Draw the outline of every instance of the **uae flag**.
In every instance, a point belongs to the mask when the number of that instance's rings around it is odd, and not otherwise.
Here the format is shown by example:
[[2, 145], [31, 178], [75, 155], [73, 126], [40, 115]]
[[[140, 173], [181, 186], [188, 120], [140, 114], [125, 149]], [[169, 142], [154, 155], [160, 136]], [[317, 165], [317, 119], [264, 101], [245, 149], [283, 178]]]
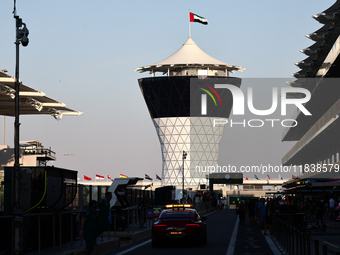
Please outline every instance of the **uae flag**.
[[107, 174], [107, 179], [108, 179], [112, 181], [114, 180], [108, 175]]
[[152, 180], [150, 181], [154, 180], [149, 176], [146, 174], [145, 175], [145, 179]]
[[84, 180], [91, 180], [93, 179], [89, 177], [85, 175], [84, 175]]
[[121, 174], [120, 173], [120, 178], [128, 178], [128, 176]]
[[161, 180], [163, 179], [156, 174], [156, 178], [157, 180]]
[[257, 180], [261, 180], [256, 176], [258, 175], [254, 175], [254, 178]]
[[96, 174], [96, 180], [104, 180], [104, 176], [103, 176]]
[[207, 25], [208, 23], [207, 19], [203, 17], [197, 15], [191, 12], [189, 12], [190, 18], [190, 22], [198, 22], [202, 24]]

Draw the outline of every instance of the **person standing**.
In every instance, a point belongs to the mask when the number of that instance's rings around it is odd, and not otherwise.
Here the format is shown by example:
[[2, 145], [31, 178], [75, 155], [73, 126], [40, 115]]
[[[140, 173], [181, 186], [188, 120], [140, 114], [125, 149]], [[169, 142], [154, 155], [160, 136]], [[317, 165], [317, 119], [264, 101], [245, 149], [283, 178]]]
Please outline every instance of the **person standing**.
[[263, 198], [261, 198], [259, 203], [258, 203], [259, 219], [259, 228], [262, 230], [264, 230], [266, 218], [266, 208], [264, 202], [265, 204], [265, 199]]
[[85, 241], [85, 248], [82, 249], [74, 253], [74, 255], [84, 254], [88, 254], [88, 255], [94, 250], [94, 246], [96, 241], [98, 230], [98, 218], [96, 214], [96, 210], [98, 206], [98, 205], [97, 201], [93, 200], [91, 200], [89, 204], [89, 208], [85, 213], [82, 219], [81, 223], [81, 227], [79, 235], [83, 237]]
[[148, 205], [149, 199], [149, 198], [150, 197], [147, 196], [143, 197], [139, 205], [139, 220], [140, 226], [141, 228], [145, 228], [144, 224], [146, 223], [147, 217], [146, 213], [147, 214], [146, 210], [151, 206]]
[[239, 214], [240, 223], [243, 223], [245, 221], [246, 209], [245, 205], [243, 200], [242, 200], [239, 205], [239, 210], [238, 208]]
[[273, 200], [271, 199], [267, 202], [266, 209], [266, 223], [264, 233], [264, 235], [267, 235], [267, 230], [269, 227], [269, 232], [271, 236], [272, 234], [272, 225], [274, 210], [273, 204]]
[[250, 224], [255, 223], [255, 203], [254, 199], [249, 199], [251, 200], [247, 203], [247, 207], [249, 218], [249, 224], [252, 225]]
[[99, 211], [98, 212], [98, 218], [100, 222], [99, 226], [98, 235], [99, 235], [108, 229], [109, 218], [110, 206], [110, 201], [112, 198], [112, 192], [106, 192], [105, 197], [105, 198], [101, 200], [98, 204]]

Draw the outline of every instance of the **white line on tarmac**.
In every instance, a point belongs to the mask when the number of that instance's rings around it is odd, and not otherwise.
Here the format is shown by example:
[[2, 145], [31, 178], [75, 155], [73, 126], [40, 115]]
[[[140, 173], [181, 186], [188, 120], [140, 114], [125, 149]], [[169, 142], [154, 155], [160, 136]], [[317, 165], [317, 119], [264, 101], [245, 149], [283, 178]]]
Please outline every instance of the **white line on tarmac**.
[[234, 253], [235, 245], [237, 237], [237, 235], [239, 224], [239, 217], [237, 217], [237, 218], [233, 232], [228, 248], [226, 255], [233, 255]]
[[280, 255], [282, 254], [277, 247], [273, 242], [271, 238], [270, 237], [266, 235], [267, 236], [264, 236], [267, 242], [274, 254], [275, 255]]
[[151, 240], [151, 239], [148, 240], [135, 246], [132, 246], [134, 247], [128, 249], [116, 254], [117, 255], [122, 255], [127, 253], [133, 250], [146, 244], [152, 241]]

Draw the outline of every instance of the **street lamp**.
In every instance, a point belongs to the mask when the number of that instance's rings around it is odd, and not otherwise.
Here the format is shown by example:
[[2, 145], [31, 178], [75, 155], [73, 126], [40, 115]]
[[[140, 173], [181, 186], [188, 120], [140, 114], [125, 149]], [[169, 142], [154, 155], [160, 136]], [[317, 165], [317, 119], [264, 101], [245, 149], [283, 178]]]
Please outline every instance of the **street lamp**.
[[62, 153], [63, 156], [67, 156], [67, 170], [68, 168], [68, 156], [72, 156], [75, 154], [71, 153]]
[[15, 120], [14, 127], [15, 125], [14, 144], [14, 152], [15, 156], [14, 167], [14, 201], [12, 213], [15, 215], [14, 230], [14, 254], [22, 254], [23, 252], [22, 224], [22, 209], [20, 208], [19, 187], [20, 169], [19, 156], [19, 129], [20, 125], [19, 118], [19, 91], [20, 87], [19, 76], [19, 47], [20, 43], [25, 47], [28, 45], [29, 41], [28, 37], [29, 31], [26, 26], [26, 24], [22, 22], [22, 19], [16, 14], [15, 5], [14, 8], [14, 17], [16, 20], [16, 39], [15, 43], [16, 47], [16, 52], [15, 81]]
[[182, 161], [183, 159], [182, 170], [183, 178], [182, 183], [183, 187], [182, 185], [182, 203], [186, 202], [184, 200], [184, 161], [186, 158], [187, 154], [183, 149]]

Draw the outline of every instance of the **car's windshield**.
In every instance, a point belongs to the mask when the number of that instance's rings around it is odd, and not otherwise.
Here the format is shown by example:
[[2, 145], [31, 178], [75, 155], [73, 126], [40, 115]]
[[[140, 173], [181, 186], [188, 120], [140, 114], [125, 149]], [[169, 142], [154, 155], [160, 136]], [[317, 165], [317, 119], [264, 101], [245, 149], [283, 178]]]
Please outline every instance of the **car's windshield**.
[[190, 218], [191, 216], [190, 212], [165, 212], [167, 213], [163, 213], [160, 218], [165, 219], [170, 219], [177, 218], [175, 219], [184, 218]]

